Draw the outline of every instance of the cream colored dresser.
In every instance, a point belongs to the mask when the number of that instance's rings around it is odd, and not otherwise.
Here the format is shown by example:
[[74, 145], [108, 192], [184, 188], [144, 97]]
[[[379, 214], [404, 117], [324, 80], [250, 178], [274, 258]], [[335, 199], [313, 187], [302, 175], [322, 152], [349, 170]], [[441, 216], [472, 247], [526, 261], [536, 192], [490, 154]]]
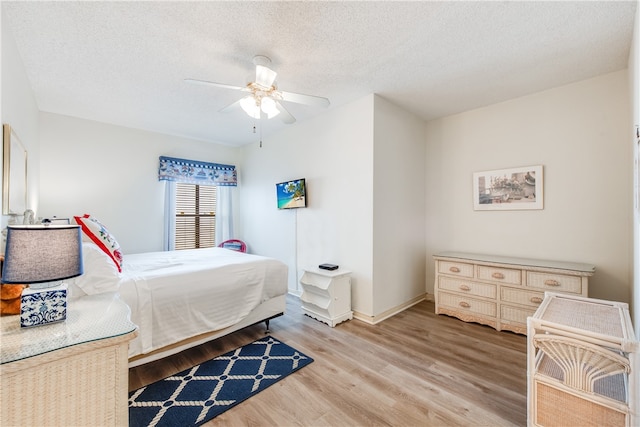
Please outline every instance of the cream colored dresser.
[[526, 335], [527, 329], [527, 317], [532, 316], [544, 298], [544, 292], [549, 291], [588, 297], [588, 278], [594, 274], [595, 267], [588, 264], [517, 258], [456, 252], [446, 252], [434, 255], [435, 263], [435, 281], [434, 288], [436, 313], [454, 316], [464, 321], [485, 324], [500, 330], [508, 330]]
[[135, 337], [137, 326], [129, 321], [130, 309], [113, 292], [68, 300], [66, 321], [32, 328], [20, 328], [19, 316], [2, 316], [0, 346], [1, 352], [0, 376], [1, 426], [128, 426], [128, 342]]

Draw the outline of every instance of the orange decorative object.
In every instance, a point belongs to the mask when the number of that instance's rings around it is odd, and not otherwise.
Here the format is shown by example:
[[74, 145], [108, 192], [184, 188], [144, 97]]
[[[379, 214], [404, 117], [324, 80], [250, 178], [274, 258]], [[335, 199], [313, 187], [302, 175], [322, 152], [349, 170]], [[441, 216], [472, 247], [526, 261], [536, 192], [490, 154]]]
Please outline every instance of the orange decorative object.
[[16, 284], [5, 284], [0, 286], [0, 315], [9, 315], [20, 314], [22, 292], [28, 285]]

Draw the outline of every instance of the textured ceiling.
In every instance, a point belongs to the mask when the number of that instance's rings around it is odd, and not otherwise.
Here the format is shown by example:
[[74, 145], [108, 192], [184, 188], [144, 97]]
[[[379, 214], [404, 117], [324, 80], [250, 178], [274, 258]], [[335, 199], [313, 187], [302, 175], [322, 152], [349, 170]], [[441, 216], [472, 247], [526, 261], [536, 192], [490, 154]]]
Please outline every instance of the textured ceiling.
[[[241, 111], [220, 114], [221, 109], [239, 99], [243, 94], [227, 89], [186, 84], [182, 79], [191, 78], [244, 86], [254, 73], [253, 55], [269, 55], [281, 90], [328, 97], [332, 109], [374, 92], [426, 120], [441, 117], [626, 68], [633, 30], [636, 1], [522, 2], [447, 1], [411, 2], [151, 2], [2, 2], [3, 23], [8, 24], [23, 61], [40, 110], [202, 140], [239, 145], [257, 141], [252, 129], [255, 122]], [[326, 109], [287, 103], [286, 108], [300, 121], [324, 113]], [[261, 122], [264, 136], [286, 126], [276, 118]]]

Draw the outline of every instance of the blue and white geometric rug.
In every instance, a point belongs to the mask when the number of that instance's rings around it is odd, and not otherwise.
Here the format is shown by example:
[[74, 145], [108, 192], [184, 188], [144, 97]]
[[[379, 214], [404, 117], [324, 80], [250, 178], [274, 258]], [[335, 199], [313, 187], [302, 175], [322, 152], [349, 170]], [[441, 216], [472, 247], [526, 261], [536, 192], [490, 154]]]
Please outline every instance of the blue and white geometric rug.
[[129, 394], [129, 425], [134, 427], [143, 426], [196, 426], [202, 424], [303, 367], [311, 363], [313, 359], [270, 336], [268, 336], [174, 375], [141, 388]]

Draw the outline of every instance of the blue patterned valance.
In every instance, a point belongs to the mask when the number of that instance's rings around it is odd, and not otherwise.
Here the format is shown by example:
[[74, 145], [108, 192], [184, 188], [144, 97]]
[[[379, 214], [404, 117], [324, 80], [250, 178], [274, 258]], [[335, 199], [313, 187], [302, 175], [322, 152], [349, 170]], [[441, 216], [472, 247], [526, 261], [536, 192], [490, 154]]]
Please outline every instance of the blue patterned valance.
[[175, 158], [160, 156], [160, 163], [158, 175], [158, 180], [163, 180], [202, 185], [223, 186], [237, 186], [237, 175], [235, 166]]

